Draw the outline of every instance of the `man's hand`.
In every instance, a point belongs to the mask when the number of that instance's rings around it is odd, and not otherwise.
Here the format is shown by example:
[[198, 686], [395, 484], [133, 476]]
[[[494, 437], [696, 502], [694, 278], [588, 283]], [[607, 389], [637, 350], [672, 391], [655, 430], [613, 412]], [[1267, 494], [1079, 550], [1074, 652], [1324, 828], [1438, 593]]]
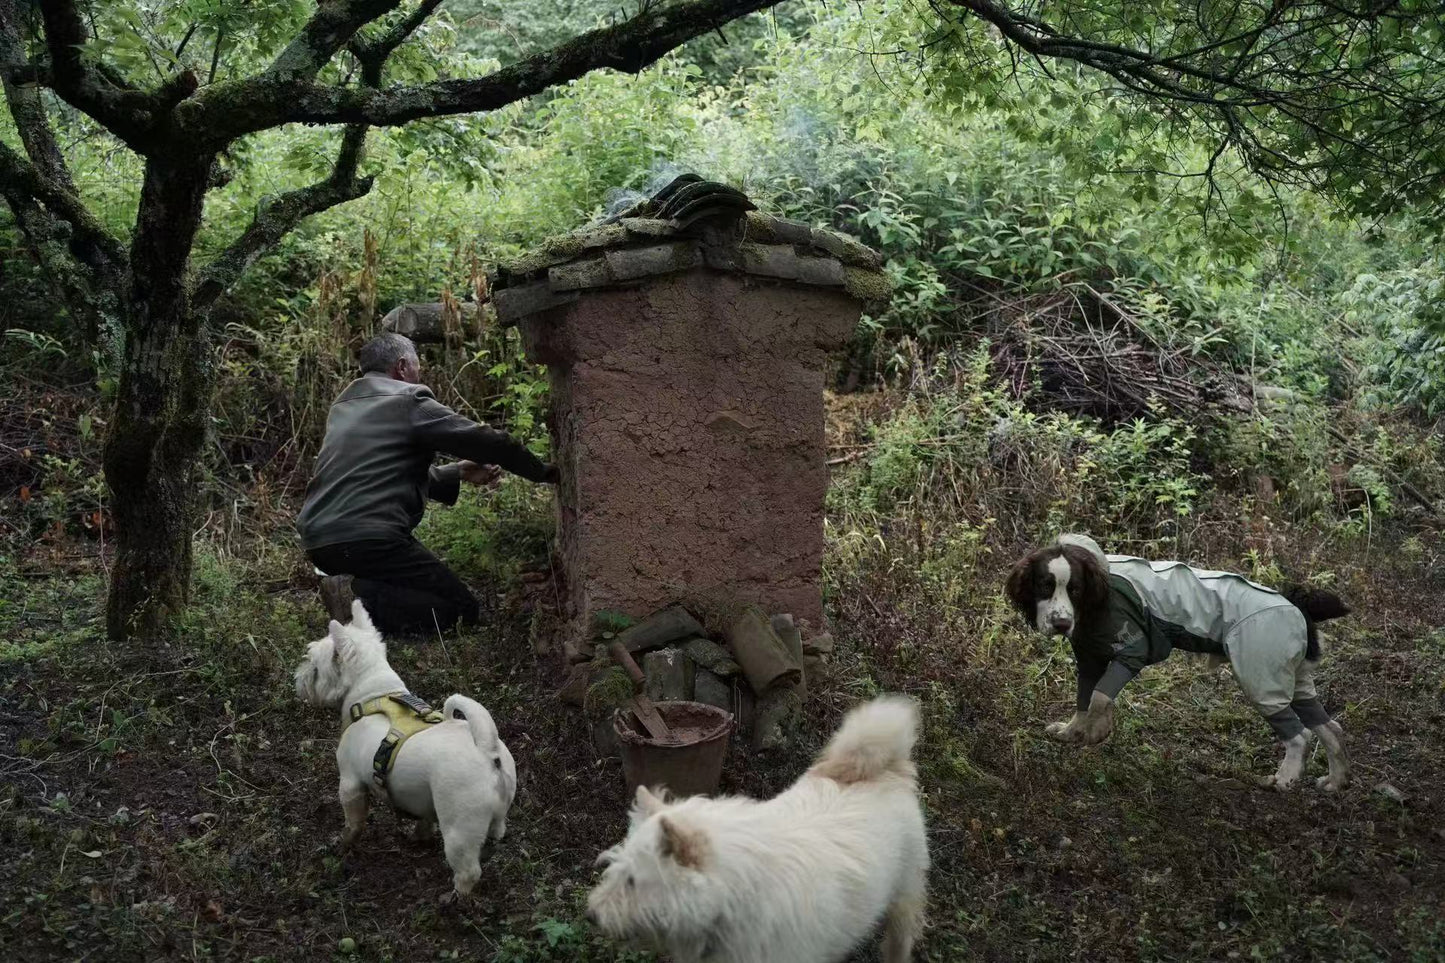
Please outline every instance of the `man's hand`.
[[502, 473], [501, 469], [493, 465], [483, 465], [469, 461], [461, 461], [459, 465], [460, 478], [470, 484], [483, 487], [489, 487], [495, 484], [500, 478]]

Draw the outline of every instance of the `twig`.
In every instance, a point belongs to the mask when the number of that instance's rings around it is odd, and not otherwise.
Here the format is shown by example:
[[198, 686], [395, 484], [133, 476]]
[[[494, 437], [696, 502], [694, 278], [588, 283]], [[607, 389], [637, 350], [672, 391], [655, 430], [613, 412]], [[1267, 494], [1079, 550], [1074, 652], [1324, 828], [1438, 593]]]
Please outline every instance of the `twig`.
[[1334, 427], [1327, 427], [1330, 436], [1340, 443], [1351, 456], [1372, 466], [1384, 474], [1392, 481], [1408, 496], [1427, 512], [1432, 519], [1441, 520], [1442, 516], [1432, 501], [1415, 486], [1390, 467], [1372, 458], [1355, 447], [1344, 434]]

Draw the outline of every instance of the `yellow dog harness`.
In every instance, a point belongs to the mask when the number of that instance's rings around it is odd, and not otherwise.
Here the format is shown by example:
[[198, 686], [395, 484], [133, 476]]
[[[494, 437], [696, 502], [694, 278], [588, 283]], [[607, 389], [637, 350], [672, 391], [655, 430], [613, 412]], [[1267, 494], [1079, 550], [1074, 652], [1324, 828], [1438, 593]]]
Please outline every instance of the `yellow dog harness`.
[[389, 731], [380, 744], [373, 758], [373, 779], [378, 789], [385, 794], [387, 790], [387, 781], [401, 746], [413, 735], [443, 721], [443, 715], [415, 695], [405, 691], [390, 693], [350, 705], [344, 730], [365, 716], [378, 714], [386, 717], [390, 725]]

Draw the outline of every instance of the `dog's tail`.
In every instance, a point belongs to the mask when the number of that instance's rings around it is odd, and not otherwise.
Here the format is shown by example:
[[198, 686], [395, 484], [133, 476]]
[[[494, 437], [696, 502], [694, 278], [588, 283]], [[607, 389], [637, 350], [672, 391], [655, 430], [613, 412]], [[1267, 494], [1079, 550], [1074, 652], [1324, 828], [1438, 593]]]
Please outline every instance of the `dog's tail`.
[[468, 725], [474, 744], [489, 757], [496, 754], [500, 740], [499, 734], [492, 718], [486, 709], [474, 700], [459, 694], [454, 694], [447, 699], [443, 706], [442, 715], [448, 719], [464, 719]]
[[1334, 593], [1324, 590], [1295, 585], [1286, 585], [1281, 588], [1281, 594], [1305, 616], [1307, 628], [1307, 641], [1306, 660], [1317, 661], [1320, 657], [1317, 623], [1351, 614], [1351, 609]]
[[884, 696], [851, 710], [812, 768], [812, 774], [825, 777], [844, 784], [879, 780], [889, 775], [912, 779], [916, 773], [910, 756], [917, 736], [918, 712], [916, 702], [901, 696]]

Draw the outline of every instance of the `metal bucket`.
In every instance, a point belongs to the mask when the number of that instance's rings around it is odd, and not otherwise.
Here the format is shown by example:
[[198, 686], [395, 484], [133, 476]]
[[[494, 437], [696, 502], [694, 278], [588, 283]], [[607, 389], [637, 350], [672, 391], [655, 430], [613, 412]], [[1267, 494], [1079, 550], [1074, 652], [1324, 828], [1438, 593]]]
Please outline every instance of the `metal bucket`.
[[618, 739], [629, 798], [640, 784], [651, 788], [664, 787], [677, 796], [708, 795], [717, 791], [733, 722], [733, 714], [710, 705], [688, 701], [656, 702], [658, 713], [679, 738], [676, 743], [668, 744], [652, 739], [632, 712], [624, 708], [616, 710], [613, 723]]

